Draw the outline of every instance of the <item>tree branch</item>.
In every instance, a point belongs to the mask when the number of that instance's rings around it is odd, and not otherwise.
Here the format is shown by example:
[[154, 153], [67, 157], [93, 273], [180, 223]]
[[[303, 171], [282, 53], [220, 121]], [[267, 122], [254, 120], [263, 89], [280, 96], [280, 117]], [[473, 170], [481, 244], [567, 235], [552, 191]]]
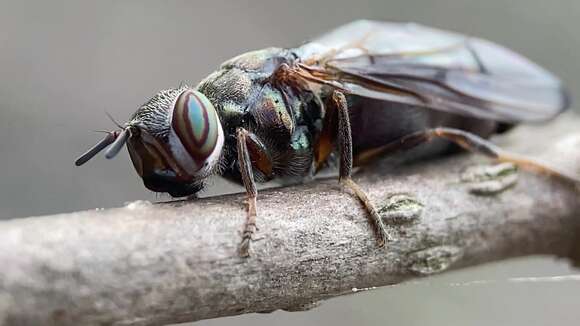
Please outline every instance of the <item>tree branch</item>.
[[[554, 255], [580, 262], [580, 204], [578, 192], [565, 184], [514, 170], [511, 166], [465, 169], [486, 160], [465, 154], [420, 164], [393, 166], [385, 162], [377, 164], [355, 177], [378, 206], [396, 238], [384, 248], [377, 247], [365, 214], [359, 203], [332, 179], [260, 192], [258, 199], [258, 239], [253, 245], [250, 259], [238, 258], [239, 233], [245, 217], [241, 194], [165, 204], [133, 203], [125, 207], [5, 221], [0, 223], [0, 321], [4, 325], [160, 325], [255, 312], [309, 309], [315, 302], [369, 287], [383, 286], [454, 269], [525, 255]], [[547, 127], [524, 127], [503, 140], [507, 148], [525, 153], [544, 152], [547, 158], [561, 158], [560, 166], [580, 172], [580, 119], [568, 115]]]

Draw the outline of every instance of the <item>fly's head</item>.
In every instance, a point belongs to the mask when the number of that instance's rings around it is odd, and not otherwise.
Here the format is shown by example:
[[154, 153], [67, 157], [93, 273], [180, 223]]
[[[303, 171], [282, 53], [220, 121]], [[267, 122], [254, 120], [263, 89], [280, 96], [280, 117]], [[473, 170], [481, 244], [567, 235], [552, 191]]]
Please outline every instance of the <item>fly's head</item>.
[[101, 142], [77, 159], [76, 165], [82, 165], [107, 146], [106, 157], [111, 158], [117, 154], [125, 143], [126, 144], [135, 169], [142, 179], [145, 186], [152, 191], [169, 193], [172, 197], [181, 197], [194, 194], [202, 188], [203, 181], [218, 169], [224, 142], [224, 132], [217, 112], [206, 96], [194, 89], [186, 86], [181, 88], [161, 91], [138, 109], [129, 122], [122, 126], [120, 131], [110, 132]]

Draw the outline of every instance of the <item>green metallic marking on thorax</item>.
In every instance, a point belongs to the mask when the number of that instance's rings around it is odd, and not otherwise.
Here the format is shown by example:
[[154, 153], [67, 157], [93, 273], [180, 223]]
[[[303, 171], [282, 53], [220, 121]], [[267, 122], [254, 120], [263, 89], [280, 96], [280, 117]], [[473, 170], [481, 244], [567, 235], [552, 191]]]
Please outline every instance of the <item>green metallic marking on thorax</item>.
[[309, 139], [308, 132], [306, 127], [299, 127], [293, 134], [291, 138], [291, 142], [290, 146], [295, 150], [305, 150], [310, 149], [311, 144]]

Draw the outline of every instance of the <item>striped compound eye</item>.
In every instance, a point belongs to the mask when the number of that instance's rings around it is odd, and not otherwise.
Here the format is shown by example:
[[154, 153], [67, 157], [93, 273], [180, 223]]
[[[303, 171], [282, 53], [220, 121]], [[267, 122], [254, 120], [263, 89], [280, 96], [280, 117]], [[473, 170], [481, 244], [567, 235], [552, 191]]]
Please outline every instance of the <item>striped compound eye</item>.
[[179, 95], [175, 103], [171, 118], [171, 124], [172, 130], [170, 138], [171, 147], [175, 157], [188, 172], [195, 174], [205, 171], [206, 172], [213, 167], [219, 158], [223, 144], [223, 131], [216, 111], [214, 107], [205, 95], [192, 89], [188, 89]]

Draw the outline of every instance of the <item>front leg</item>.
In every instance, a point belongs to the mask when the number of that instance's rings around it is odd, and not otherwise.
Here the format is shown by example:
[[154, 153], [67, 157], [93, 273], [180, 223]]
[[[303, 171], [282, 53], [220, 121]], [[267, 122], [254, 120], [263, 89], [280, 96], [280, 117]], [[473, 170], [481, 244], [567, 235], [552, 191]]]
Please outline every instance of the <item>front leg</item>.
[[256, 230], [256, 221], [257, 191], [253, 175], [250, 155], [247, 144], [249, 132], [242, 128], [238, 128], [236, 133], [237, 141], [237, 149], [239, 170], [241, 175], [242, 181], [246, 190], [247, 198], [247, 215], [245, 224], [243, 229], [242, 238], [239, 249], [240, 256], [245, 257], [249, 257], [249, 250], [252, 237]]
[[366, 194], [358, 184], [351, 178], [353, 161], [352, 150], [352, 139], [350, 122], [347, 102], [344, 94], [338, 91], [334, 91], [332, 98], [334, 104], [338, 111], [338, 136], [340, 156], [340, 162], [339, 179], [342, 184], [351, 189], [364, 206], [370, 218], [371, 223], [375, 231], [377, 237], [378, 245], [382, 246], [392, 238], [387, 231], [384, 223], [374, 206]]

